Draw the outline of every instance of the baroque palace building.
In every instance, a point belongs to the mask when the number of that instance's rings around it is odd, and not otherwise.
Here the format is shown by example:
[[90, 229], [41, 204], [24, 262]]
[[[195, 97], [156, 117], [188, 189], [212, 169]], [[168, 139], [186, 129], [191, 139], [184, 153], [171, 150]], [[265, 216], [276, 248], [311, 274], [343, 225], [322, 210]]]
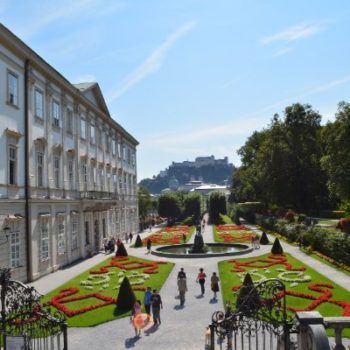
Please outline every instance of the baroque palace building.
[[25, 281], [32, 281], [73, 262], [99, 252], [103, 238], [138, 231], [136, 148], [138, 141], [111, 117], [98, 84], [92, 83], [72, 84], [5, 27], [0, 24], [0, 236], [0, 267], [11, 267], [13, 278]]

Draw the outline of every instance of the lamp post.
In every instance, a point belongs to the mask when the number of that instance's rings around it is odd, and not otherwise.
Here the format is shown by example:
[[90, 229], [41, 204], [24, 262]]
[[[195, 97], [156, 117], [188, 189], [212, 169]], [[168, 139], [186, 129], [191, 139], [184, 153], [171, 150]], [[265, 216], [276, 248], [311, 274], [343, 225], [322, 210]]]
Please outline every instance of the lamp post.
[[5, 226], [2, 230], [4, 232], [4, 236], [0, 237], [0, 245], [3, 244], [7, 243], [8, 241], [10, 228], [9, 226]]

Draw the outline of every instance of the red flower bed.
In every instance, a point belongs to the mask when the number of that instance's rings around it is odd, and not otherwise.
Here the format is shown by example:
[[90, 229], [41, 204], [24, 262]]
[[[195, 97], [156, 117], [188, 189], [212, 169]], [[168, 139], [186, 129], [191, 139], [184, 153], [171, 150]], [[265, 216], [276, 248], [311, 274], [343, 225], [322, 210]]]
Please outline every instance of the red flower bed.
[[[83, 313], [108, 305], [116, 303], [116, 299], [99, 293], [88, 293], [81, 295], [69, 298], [67, 297], [79, 293], [79, 288], [65, 288], [67, 289], [62, 289], [60, 294], [52, 298], [49, 302], [50, 304], [70, 317]], [[103, 301], [102, 303], [94, 304], [78, 309], [71, 309], [64, 304], [80, 300], [90, 299], [88, 298], [95, 298], [99, 299]]]
[[173, 226], [175, 227], [170, 227], [164, 228], [161, 230], [142, 240], [143, 244], [146, 245], [149, 238], [153, 244], [179, 244], [183, 242], [183, 235], [187, 236], [191, 228], [187, 226]]
[[248, 228], [246, 226], [242, 225], [217, 225], [216, 228], [219, 231], [241, 231], [248, 230]]

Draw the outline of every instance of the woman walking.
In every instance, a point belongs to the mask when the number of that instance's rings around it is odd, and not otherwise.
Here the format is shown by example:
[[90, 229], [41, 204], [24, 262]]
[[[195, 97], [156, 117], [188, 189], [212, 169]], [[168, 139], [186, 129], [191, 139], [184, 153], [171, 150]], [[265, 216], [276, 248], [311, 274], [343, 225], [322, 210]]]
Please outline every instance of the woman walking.
[[204, 269], [202, 268], [200, 268], [199, 273], [197, 277], [197, 278], [196, 282], [200, 284], [202, 296], [204, 295], [205, 291], [205, 282], [206, 274], [204, 273]]
[[141, 333], [141, 329], [136, 326], [135, 319], [137, 315], [141, 314], [141, 303], [138, 299], [134, 304], [133, 306], [132, 313], [130, 319], [130, 320], [133, 324], [135, 332], [135, 337], [139, 337]]
[[218, 286], [219, 279], [217, 275], [216, 276], [216, 272], [213, 272], [212, 276], [211, 277], [211, 288], [214, 294], [213, 299], [217, 299], [217, 293], [219, 290], [219, 284]]
[[151, 253], [151, 249], [152, 243], [151, 239], [148, 239], [147, 242], [147, 249], [149, 255]]

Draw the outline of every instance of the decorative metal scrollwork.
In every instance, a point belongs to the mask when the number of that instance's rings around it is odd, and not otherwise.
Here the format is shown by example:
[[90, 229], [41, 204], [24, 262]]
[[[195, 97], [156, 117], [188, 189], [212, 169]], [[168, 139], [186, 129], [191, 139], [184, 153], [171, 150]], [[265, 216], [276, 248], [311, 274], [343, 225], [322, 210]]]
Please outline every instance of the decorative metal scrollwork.
[[233, 310], [227, 309], [226, 312], [218, 311], [213, 314], [212, 319], [212, 326], [215, 332], [219, 336], [224, 337], [238, 331], [244, 334], [255, 334], [258, 332], [268, 332], [276, 336], [280, 336], [293, 327], [295, 323], [291, 317], [288, 317], [286, 310], [285, 289], [283, 282], [278, 279], [270, 279], [255, 285], [242, 286], [237, 299], [237, 309]]
[[1, 333], [11, 335], [25, 335], [31, 338], [51, 336], [61, 333], [66, 321], [64, 314], [58, 311], [52, 314], [50, 307], [42, 305], [40, 302], [41, 295], [32, 287], [26, 285], [18, 281], [10, 280], [10, 269], [0, 269], [0, 285], [1, 307]]

